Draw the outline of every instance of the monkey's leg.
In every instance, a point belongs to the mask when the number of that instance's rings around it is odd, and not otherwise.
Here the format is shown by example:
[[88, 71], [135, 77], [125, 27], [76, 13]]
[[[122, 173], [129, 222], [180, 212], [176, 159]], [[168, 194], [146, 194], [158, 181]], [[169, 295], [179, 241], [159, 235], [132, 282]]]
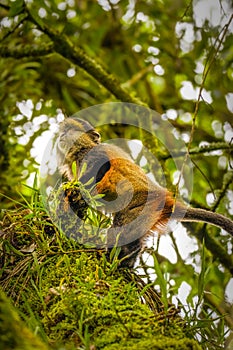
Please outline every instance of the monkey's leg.
[[133, 268], [138, 257], [139, 257], [143, 246], [141, 240], [139, 239], [136, 240], [128, 244], [121, 247], [121, 250], [118, 258], [121, 260], [120, 265], [120, 267], [124, 267]]
[[111, 251], [112, 247], [116, 245], [120, 247], [121, 249], [119, 256], [119, 259], [123, 259], [120, 266], [132, 267], [144, 246], [146, 239], [149, 235], [148, 233], [154, 222], [150, 219], [148, 215], [148, 211], [144, 204], [133, 208], [128, 208], [123, 211], [118, 212], [115, 216], [113, 222], [113, 226], [108, 231], [107, 243], [109, 252]]

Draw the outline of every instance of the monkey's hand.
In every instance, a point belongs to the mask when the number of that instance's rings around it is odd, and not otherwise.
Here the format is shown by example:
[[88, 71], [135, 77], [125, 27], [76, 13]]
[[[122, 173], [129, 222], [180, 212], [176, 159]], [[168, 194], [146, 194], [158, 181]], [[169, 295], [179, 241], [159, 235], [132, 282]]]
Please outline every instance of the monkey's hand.
[[60, 229], [64, 232], [66, 236], [74, 238], [75, 240], [80, 239], [81, 235], [79, 231], [80, 228], [87, 215], [88, 205], [84, 199], [79, 185], [77, 182], [68, 182], [62, 184], [53, 194], [52, 198], [52, 202], [50, 205], [50, 214], [51, 212], [53, 222], [55, 222], [59, 229]]
[[101, 195], [97, 194], [95, 195], [81, 183], [77, 181], [62, 183], [58, 190], [53, 195], [53, 215], [52, 219], [56, 221], [57, 225], [66, 236], [75, 240], [79, 243], [89, 248], [105, 247], [107, 236], [106, 231], [111, 225], [111, 219], [103, 214], [99, 209], [99, 205], [102, 205], [98, 201]]
[[88, 205], [84, 198], [83, 197], [79, 184], [76, 182], [69, 182], [62, 185], [63, 193], [61, 191], [60, 198], [60, 205], [59, 210], [64, 211], [62, 212], [66, 213], [71, 209], [78, 218], [83, 219], [86, 217], [87, 213]]

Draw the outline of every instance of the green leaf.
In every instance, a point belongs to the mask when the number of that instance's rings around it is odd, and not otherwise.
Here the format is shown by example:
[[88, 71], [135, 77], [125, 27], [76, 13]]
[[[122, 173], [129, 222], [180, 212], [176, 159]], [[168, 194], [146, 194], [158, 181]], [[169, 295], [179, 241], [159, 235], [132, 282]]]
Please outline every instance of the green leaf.
[[199, 275], [198, 282], [198, 296], [199, 302], [200, 304], [204, 297], [204, 295], [206, 282], [207, 280], [207, 276], [209, 271], [209, 267], [206, 264], [206, 258], [205, 243], [203, 239], [203, 243], [201, 255], [201, 271]]
[[167, 281], [165, 279], [158, 261], [155, 255], [153, 255], [154, 261], [154, 268], [156, 272], [157, 276], [158, 282], [160, 286], [162, 298], [162, 300], [164, 304], [165, 310], [169, 309], [168, 308], [167, 290]]
[[81, 178], [84, 174], [86, 171], [87, 167], [87, 163], [84, 163], [81, 169], [79, 177]]
[[83, 185], [88, 186], [94, 182], [94, 177], [91, 178], [91, 179], [87, 181], [87, 182]]
[[77, 179], [77, 164], [75, 160], [72, 164], [72, 172], [75, 182]]

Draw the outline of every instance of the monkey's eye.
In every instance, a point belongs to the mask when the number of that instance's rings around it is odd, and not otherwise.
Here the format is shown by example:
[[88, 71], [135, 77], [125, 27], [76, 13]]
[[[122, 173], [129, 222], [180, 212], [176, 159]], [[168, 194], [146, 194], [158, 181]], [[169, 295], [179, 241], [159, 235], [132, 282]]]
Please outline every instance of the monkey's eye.
[[67, 145], [66, 141], [61, 139], [62, 138], [59, 138], [58, 143], [59, 144], [57, 144], [59, 149], [62, 151], [66, 150], [67, 149]]

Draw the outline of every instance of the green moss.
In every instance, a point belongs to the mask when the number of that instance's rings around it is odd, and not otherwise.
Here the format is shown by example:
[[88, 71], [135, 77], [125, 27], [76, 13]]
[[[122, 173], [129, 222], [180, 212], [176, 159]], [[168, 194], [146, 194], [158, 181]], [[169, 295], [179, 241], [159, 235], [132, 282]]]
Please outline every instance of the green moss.
[[[8, 247], [7, 256], [5, 267], [8, 273], [7, 277], [3, 272], [2, 279], [4, 290], [14, 299], [15, 303], [27, 322], [28, 326], [33, 329], [38, 328], [40, 334], [46, 334], [51, 345], [55, 348], [62, 346], [67, 350], [90, 348], [102, 350], [127, 349], [201, 349], [198, 343], [188, 337], [188, 328], [184, 327], [184, 322], [176, 313], [163, 310], [160, 300], [160, 308], [153, 311], [146, 303], [142, 303], [137, 283], [129, 279], [130, 273], [126, 274], [124, 270], [116, 269], [116, 264], [107, 262], [103, 251], [84, 249], [73, 241], [55, 231], [53, 236], [49, 237], [45, 234], [45, 227], [39, 219], [32, 219], [30, 230], [35, 227], [41, 229], [40, 234], [31, 234], [30, 239], [34, 241], [35, 249], [25, 255], [20, 249], [20, 233], [14, 233], [18, 243], [17, 249], [11, 245], [10, 240], [12, 236], [11, 225], [9, 216], [7, 222], [10, 234], [8, 238], [6, 227], [3, 245]], [[31, 218], [27, 215], [17, 218], [23, 223], [24, 231]], [[155, 306], [158, 300], [154, 300]]]
[[[118, 271], [112, 276], [108, 275], [108, 267], [104, 265], [102, 259], [98, 260], [95, 254], [81, 252], [65, 258], [63, 255], [54, 257], [44, 269], [41, 293], [46, 303], [41, 310], [42, 324], [52, 343], [56, 342], [70, 344], [76, 344], [89, 346], [93, 344], [99, 349], [125, 349], [129, 348], [144, 349], [149, 345], [155, 349], [199, 349], [194, 341], [186, 338], [180, 318], [174, 319], [170, 323], [165, 317], [161, 319], [161, 315], [156, 315], [145, 305], [140, 302], [136, 286], [126, 281]], [[99, 269], [103, 278], [99, 278]]]
[[2, 291], [0, 293], [0, 348], [6, 350], [44, 350], [48, 349], [46, 345], [39, 339], [29, 331], [23, 323], [14, 309]]

